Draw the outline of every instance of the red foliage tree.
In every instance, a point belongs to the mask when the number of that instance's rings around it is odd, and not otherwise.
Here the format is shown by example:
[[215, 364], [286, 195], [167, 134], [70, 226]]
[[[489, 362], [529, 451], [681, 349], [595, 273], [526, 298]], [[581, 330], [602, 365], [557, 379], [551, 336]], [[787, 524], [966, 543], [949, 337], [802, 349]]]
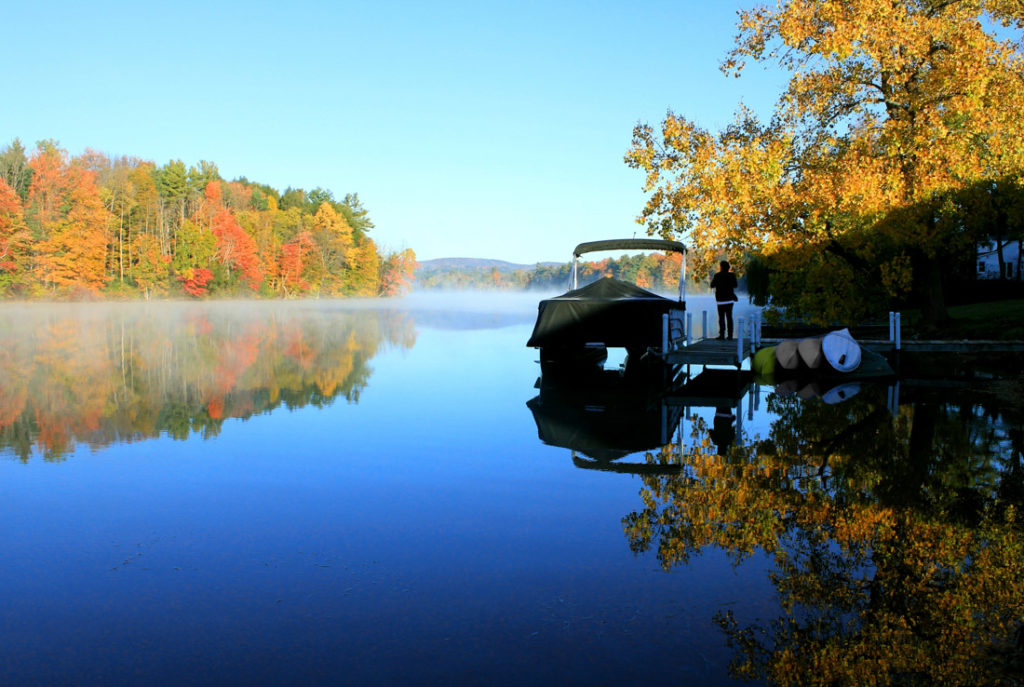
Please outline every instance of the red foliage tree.
[[2, 177], [0, 177], [0, 293], [3, 293], [20, 282], [25, 271], [31, 238], [24, 221], [22, 207], [18, 196]]
[[[384, 259], [380, 275], [380, 294], [386, 296], [398, 296], [407, 290], [411, 284], [413, 273], [417, 263], [414, 251], [410, 248], [399, 252], [390, 254]], [[494, 273], [492, 277], [497, 284], [498, 275]]]
[[206, 268], [187, 268], [177, 274], [177, 279], [182, 283], [182, 288], [187, 294], [197, 298], [206, 294], [206, 286], [213, 277], [212, 271]]
[[233, 214], [226, 208], [221, 208], [213, 218], [213, 232], [217, 241], [216, 256], [219, 262], [227, 267], [230, 275], [231, 270], [235, 269], [241, 273], [242, 278], [251, 289], [257, 290], [264, 279], [264, 270], [258, 256], [256, 242], [238, 223]]
[[286, 293], [290, 290], [304, 292], [309, 290], [310, 284], [303, 276], [307, 261], [316, 248], [316, 244], [311, 234], [307, 231], [302, 231], [292, 240], [282, 246], [279, 266], [281, 287]]

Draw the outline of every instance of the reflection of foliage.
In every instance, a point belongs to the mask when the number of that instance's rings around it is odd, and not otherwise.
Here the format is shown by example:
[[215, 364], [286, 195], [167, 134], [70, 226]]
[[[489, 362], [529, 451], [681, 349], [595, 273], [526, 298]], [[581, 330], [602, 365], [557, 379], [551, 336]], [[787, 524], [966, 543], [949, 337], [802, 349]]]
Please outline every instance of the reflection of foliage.
[[47, 460], [63, 458], [80, 441], [95, 447], [165, 434], [181, 440], [196, 432], [205, 437], [216, 436], [226, 418], [245, 418], [280, 407], [327, 406], [339, 397], [355, 403], [370, 377], [369, 360], [385, 345], [410, 347], [416, 339], [410, 319], [401, 313], [366, 310], [297, 314], [272, 306], [211, 306], [164, 307], [159, 318], [150, 311], [126, 305], [114, 315], [62, 308], [48, 315], [33, 307], [0, 311], [0, 449], [28, 461], [35, 446]]
[[1019, 684], [1024, 677], [1024, 582], [1021, 578], [1024, 552], [1018, 502], [1006, 496], [1020, 493], [1022, 450], [1019, 419], [981, 411], [968, 402], [944, 405], [926, 397], [901, 408], [896, 418], [887, 413], [878, 393], [869, 390], [836, 407], [773, 395], [769, 402], [778, 417], [767, 439], [746, 447], [734, 447], [728, 457], [715, 456], [704, 426], [695, 426], [696, 439], [680, 475], [644, 475], [643, 509], [623, 519], [632, 549], [643, 552], [654, 545], [664, 568], [680, 564], [707, 547], [722, 547], [737, 561], [759, 549], [773, 555], [772, 581], [781, 595], [783, 616], [773, 621], [748, 626], [731, 610], [716, 617], [737, 652], [732, 671], [739, 677], [765, 679], [781, 685], [828, 684]]

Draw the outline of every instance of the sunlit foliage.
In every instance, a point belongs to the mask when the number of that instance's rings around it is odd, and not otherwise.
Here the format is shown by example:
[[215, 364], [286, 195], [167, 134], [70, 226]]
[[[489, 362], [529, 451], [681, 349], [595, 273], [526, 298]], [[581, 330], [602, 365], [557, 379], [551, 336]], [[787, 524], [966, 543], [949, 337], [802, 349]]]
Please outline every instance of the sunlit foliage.
[[[791, 77], [769, 122], [761, 121], [750, 109], [740, 108], [733, 123], [716, 133], [670, 111], [658, 131], [646, 124], [636, 127], [626, 163], [645, 172], [650, 198], [641, 216], [651, 232], [691, 242], [707, 266], [722, 254], [755, 256], [770, 268], [769, 290], [775, 302], [821, 321], [848, 320], [885, 310], [886, 300], [914, 300], [932, 325], [945, 320], [945, 281], [987, 229], [970, 220], [977, 196], [1017, 188], [1024, 161], [1024, 73], [1018, 44], [1000, 35], [1018, 38], [1024, 17], [1019, 3], [974, 0], [939, 2], [932, 0], [784, 0], [776, 6], [761, 6], [740, 12], [737, 40], [722, 69], [738, 76], [748, 61], [776, 64]], [[1013, 229], [1020, 238], [1024, 222]]]
[[41, 141], [31, 157], [18, 140], [0, 151], [0, 296], [62, 298], [240, 295], [285, 296], [373, 296], [396, 293], [395, 283], [408, 281], [413, 266], [410, 261], [389, 261], [367, 234], [374, 226], [355, 193], [338, 202], [327, 190], [288, 189], [283, 197], [276, 189], [243, 180], [223, 181], [215, 164], [204, 160], [191, 167], [177, 159], [160, 166], [131, 157], [112, 159], [92, 149], [73, 159], [54, 141]]

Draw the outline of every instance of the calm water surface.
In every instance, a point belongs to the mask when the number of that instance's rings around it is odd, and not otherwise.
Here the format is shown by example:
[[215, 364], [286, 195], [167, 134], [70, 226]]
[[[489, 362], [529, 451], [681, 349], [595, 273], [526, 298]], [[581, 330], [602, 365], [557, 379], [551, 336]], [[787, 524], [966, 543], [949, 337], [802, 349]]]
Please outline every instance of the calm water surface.
[[855, 671], [956, 681], [1012, 672], [1021, 607], [1019, 528], [1008, 505], [1020, 502], [1020, 418], [984, 399], [942, 397], [940, 385], [863, 386], [841, 403], [824, 403], [828, 390], [803, 386], [791, 395], [734, 375], [715, 380], [716, 398], [695, 398], [696, 386], [678, 388], [673, 399], [623, 385], [613, 374], [580, 388], [538, 383], [537, 352], [526, 348], [537, 299], [480, 299], [458, 302], [418, 299], [382, 306], [346, 303], [3, 306], [0, 310], [0, 677], [0, 685], [500, 684], [635, 684], [665, 680], [694, 684], [810, 683], [829, 674], [857, 683]]

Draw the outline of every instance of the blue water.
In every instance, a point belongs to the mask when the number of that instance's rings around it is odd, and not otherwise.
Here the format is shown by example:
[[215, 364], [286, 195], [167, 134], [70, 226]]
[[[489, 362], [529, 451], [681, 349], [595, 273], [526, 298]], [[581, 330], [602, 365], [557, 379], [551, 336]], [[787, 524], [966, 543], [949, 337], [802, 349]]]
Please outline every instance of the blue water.
[[[481, 300], [455, 309], [413, 302], [409, 321], [414, 343], [382, 342], [367, 360], [367, 377], [353, 400], [340, 394], [320, 404], [297, 403], [221, 419], [216, 434], [194, 430], [182, 441], [163, 431], [99, 439], [95, 428], [78, 430], [67, 448], [50, 457], [36, 439], [30, 454], [19, 459], [9, 447], [0, 461], [0, 685], [513, 684], [635, 684], [667, 680], [692, 684], [731, 684], [727, 666], [733, 655], [712, 617], [731, 608], [750, 623], [780, 614], [766, 556], [757, 553], [737, 568], [720, 550], [705, 550], [686, 565], [665, 571], [652, 553], [633, 554], [623, 528], [623, 517], [642, 508], [639, 476], [575, 468], [570, 449], [543, 444], [526, 402], [538, 394], [536, 352], [526, 347], [536, 300], [525, 298], [494, 318]], [[162, 317], [158, 305], [143, 309], [78, 315], [108, 333], [102, 348], [113, 356], [126, 347], [118, 323]], [[373, 306], [291, 306], [289, 317], [314, 316], [331, 333], [333, 317], [376, 318]], [[119, 362], [110, 396], [99, 406], [106, 419], [132, 380]], [[7, 312], [0, 331], [10, 339], [21, 334], [24, 311]], [[28, 327], [48, 332], [76, 311], [65, 309]], [[131, 344], [159, 348], [158, 334], [146, 334]], [[200, 312], [215, 324], [225, 307]], [[179, 354], [205, 344], [202, 333]], [[268, 315], [257, 309], [247, 321], [260, 321]], [[188, 329], [175, 323], [152, 333]]]

